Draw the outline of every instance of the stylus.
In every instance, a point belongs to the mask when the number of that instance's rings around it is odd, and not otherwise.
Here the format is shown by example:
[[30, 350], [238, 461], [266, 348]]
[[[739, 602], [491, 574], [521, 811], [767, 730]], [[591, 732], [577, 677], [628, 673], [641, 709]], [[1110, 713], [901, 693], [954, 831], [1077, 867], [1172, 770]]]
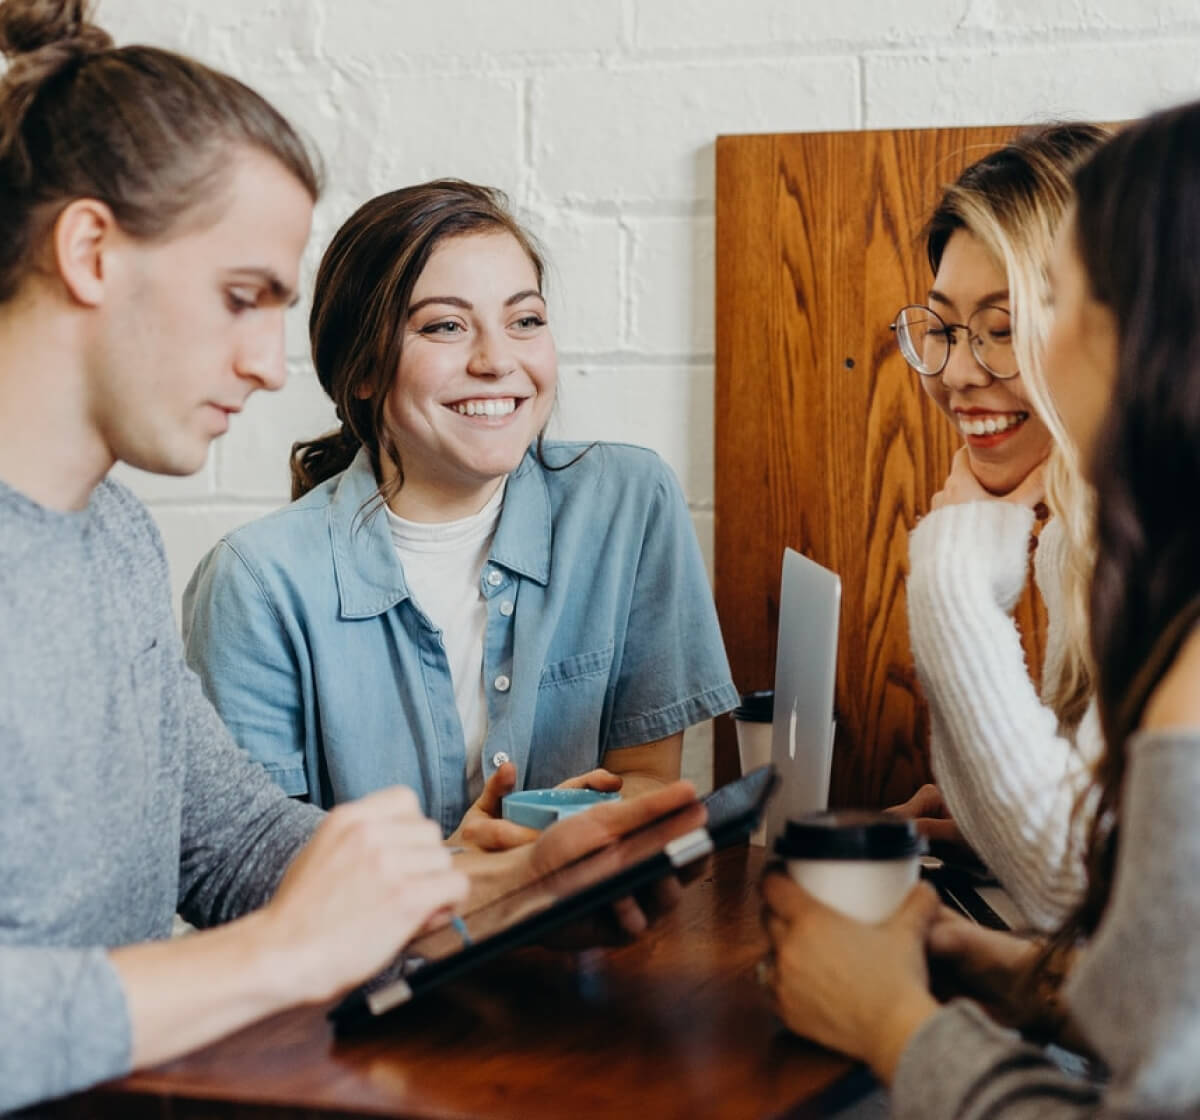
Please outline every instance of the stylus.
[[474, 942], [463, 919], [458, 914], [453, 914], [450, 919], [451, 924], [462, 939], [465, 946], [472, 946]]

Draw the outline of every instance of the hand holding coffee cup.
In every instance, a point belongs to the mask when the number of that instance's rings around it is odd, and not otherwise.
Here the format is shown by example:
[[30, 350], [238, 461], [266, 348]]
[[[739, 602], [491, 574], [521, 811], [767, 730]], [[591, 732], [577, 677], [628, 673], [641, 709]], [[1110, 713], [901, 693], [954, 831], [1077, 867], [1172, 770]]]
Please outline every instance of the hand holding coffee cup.
[[870, 923], [882, 922], [894, 913], [919, 877], [920, 859], [927, 849], [927, 841], [917, 830], [914, 822], [882, 813], [842, 810], [808, 814], [789, 820], [775, 844], [775, 853], [785, 861], [788, 873], [794, 881], [825, 904], [858, 921]]

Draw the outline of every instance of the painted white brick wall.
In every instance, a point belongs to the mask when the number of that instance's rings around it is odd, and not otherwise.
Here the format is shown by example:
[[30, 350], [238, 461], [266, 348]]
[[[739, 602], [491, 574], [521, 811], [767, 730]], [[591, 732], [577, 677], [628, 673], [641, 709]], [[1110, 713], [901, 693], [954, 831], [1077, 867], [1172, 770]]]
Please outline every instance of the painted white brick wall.
[[[1062, 116], [1120, 119], [1200, 93], [1200, 6], [1193, 0], [779, 0], [528, 0], [518, 8], [486, 0], [440, 5], [421, 0], [101, 0], [100, 17], [120, 41], [142, 40], [182, 49], [240, 76], [270, 96], [318, 144], [327, 164], [327, 185], [306, 262], [306, 285], [331, 231], [364, 199], [391, 187], [439, 175], [460, 175], [504, 188], [543, 240], [551, 257], [552, 314], [562, 357], [562, 396], [553, 431], [569, 438], [622, 440], [654, 446], [683, 482], [706, 558], [712, 563], [713, 140], [718, 133], [1019, 122]], [[305, 307], [289, 323], [290, 384], [279, 395], [256, 397], [195, 478], [166, 481], [122, 472], [149, 503], [166, 539], [177, 598], [197, 560], [222, 532], [283, 502], [287, 496], [286, 456], [292, 441], [326, 428], [333, 417], [307, 362]], [[705, 733], [689, 740], [685, 769], [706, 784], [710, 744]]]

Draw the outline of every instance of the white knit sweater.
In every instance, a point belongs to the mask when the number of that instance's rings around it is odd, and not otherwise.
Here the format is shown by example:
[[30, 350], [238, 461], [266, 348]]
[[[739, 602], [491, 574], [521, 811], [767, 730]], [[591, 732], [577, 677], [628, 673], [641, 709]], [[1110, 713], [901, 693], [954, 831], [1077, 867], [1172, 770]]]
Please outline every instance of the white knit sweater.
[[[1056, 713], [1043, 703], [1030, 678], [1012, 612], [1022, 593], [1028, 568], [1028, 542], [1035, 516], [1029, 508], [1000, 500], [949, 505], [927, 515], [911, 534], [907, 594], [911, 642], [917, 672], [931, 711], [931, 764], [935, 778], [964, 838], [989, 866], [1034, 929], [1054, 928], [1084, 887], [1083, 851], [1085, 814], [1072, 826], [1072, 810], [1102, 746], [1096, 701], [1090, 704], [1072, 741], [1059, 734]], [[1061, 583], [1065, 540], [1059, 525], [1051, 521], [1042, 532], [1035, 558], [1035, 580], [1045, 602], [1049, 620], [1043, 681], [1054, 681], [1064, 655], [1066, 638]]]

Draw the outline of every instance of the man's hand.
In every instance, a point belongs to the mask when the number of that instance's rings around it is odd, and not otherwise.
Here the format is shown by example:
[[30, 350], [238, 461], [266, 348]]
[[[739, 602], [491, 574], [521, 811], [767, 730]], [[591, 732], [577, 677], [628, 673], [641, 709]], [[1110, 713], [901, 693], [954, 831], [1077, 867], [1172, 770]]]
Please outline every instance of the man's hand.
[[344, 992], [386, 966], [419, 928], [460, 901], [467, 894], [468, 878], [454, 868], [437, 826], [423, 817], [413, 791], [396, 786], [333, 809], [293, 861], [269, 904], [228, 924], [180, 938], [124, 946], [109, 953], [126, 998], [132, 1036], [131, 1065], [136, 1068], [169, 1060], [287, 1007], [326, 1000]]
[[401, 948], [433, 915], [451, 908], [467, 896], [468, 878], [454, 867], [437, 825], [423, 816], [413, 791], [395, 786], [334, 808], [292, 863], [270, 903], [260, 913], [260, 935], [274, 956], [286, 962], [285, 970], [298, 998], [317, 1002], [340, 994], [387, 965]]
[[[458, 827], [447, 840], [447, 845], [471, 847], [486, 851], [501, 851], [534, 842], [540, 835], [539, 831], [502, 818], [502, 799], [515, 789], [517, 770], [514, 763], [508, 762], [497, 769], [487, 782], [481, 794], [467, 811]], [[554, 788], [583, 788], [606, 792], [616, 792], [622, 789], [622, 777], [603, 769], [595, 769], [587, 773], [564, 781]]]

